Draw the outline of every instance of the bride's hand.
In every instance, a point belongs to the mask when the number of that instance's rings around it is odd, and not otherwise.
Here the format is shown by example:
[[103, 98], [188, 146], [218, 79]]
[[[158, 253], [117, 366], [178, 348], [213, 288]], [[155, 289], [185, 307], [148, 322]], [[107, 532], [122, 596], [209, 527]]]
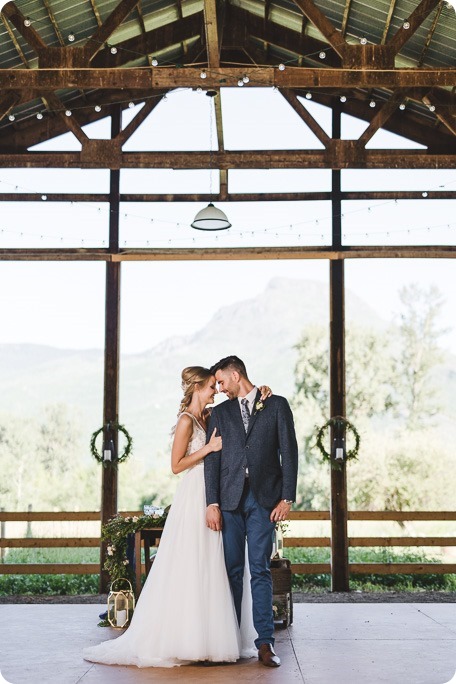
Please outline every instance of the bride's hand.
[[216, 452], [221, 450], [222, 448], [222, 437], [220, 436], [216, 436], [217, 428], [214, 428], [213, 432], [210, 439], [208, 443], [208, 446], [210, 450], [210, 452]]
[[260, 399], [263, 400], [267, 399], [268, 397], [272, 396], [273, 393], [270, 387], [265, 385], [258, 386], [261, 393]]

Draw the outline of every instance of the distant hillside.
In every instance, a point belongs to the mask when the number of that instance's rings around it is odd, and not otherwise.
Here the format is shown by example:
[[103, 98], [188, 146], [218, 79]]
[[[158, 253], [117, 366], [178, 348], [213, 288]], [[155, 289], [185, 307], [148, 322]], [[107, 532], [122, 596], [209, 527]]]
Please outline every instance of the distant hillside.
[[[262, 294], [219, 309], [207, 326], [194, 334], [170, 338], [146, 352], [121, 357], [121, 392], [120, 419], [134, 436], [136, 457], [161, 463], [164, 456], [157, 456], [168, 449], [170, 428], [173, 424], [180, 398], [180, 373], [182, 368], [190, 364], [210, 365], [222, 357], [234, 353], [245, 360], [252, 380], [257, 383], [268, 383], [275, 392], [289, 397], [293, 393], [296, 355], [294, 346], [307, 326], [318, 323], [329, 327], [329, 302], [328, 287], [318, 282], [278, 278], [270, 281]], [[0, 411], [17, 414], [23, 417], [38, 415], [45, 405], [60, 403], [68, 404], [81, 419], [88, 443], [91, 432], [101, 425], [102, 415], [103, 355], [101, 350], [64, 350], [32, 345], [0, 345]], [[347, 310], [350, 320], [366, 328], [381, 330], [387, 325], [368, 305], [352, 293], [347, 291]], [[452, 373], [452, 385], [456, 383], [454, 358], [451, 367], [441, 373], [446, 376]]]

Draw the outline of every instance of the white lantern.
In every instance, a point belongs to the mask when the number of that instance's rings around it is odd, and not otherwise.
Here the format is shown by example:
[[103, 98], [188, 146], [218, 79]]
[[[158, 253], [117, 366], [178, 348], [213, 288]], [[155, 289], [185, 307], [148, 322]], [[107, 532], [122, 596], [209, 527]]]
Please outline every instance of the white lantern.
[[[126, 578], [121, 578], [112, 582], [108, 596], [107, 605], [107, 618], [112, 627], [119, 628], [125, 628], [129, 625], [135, 606], [135, 599], [131, 583]], [[115, 585], [122, 582], [129, 587], [126, 589], [115, 590]]]

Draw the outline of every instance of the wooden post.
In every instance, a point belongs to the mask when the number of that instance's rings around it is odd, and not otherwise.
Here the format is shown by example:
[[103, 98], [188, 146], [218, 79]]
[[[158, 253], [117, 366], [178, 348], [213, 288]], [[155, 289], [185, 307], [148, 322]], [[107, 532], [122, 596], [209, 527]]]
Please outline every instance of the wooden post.
[[[330, 412], [332, 417], [345, 414], [345, 319], [344, 260], [330, 260]], [[331, 591], [349, 591], [348, 543], [347, 520], [347, 493], [346, 468], [344, 463], [341, 470], [331, 469], [331, 498], [330, 502], [331, 522]], [[341, 248], [342, 241], [341, 171], [332, 171], [332, 243], [334, 248]], [[333, 104], [332, 117], [333, 138], [340, 138], [340, 127], [341, 111], [339, 103]], [[333, 435], [331, 431], [331, 445]]]
[[[118, 420], [119, 392], [120, 315], [120, 280], [121, 266], [120, 262], [106, 262], [105, 342], [103, 423], [105, 426]], [[117, 513], [117, 499], [118, 477], [117, 467], [110, 463], [102, 469], [101, 516], [101, 523], [104, 524]], [[109, 249], [111, 253], [119, 253], [119, 216], [120, 194], [120, 170], [110, 170], [110, 201], [109, 238]], [[102, 569], [106, 553], [106, 544], [102, 541], [100, 552], [100, 592], [107, 592], [109, 579], [107, 572]], [[113, 109], [111, 127], [111, 137], [114, 138], [121, 131], [121, 106]], [[104, 434], [104, 440], [113, 440], [116, 453], [118, 453], [118, 432], [105, 429]]]
[[[0, 523], [0, 540], [5, 539], [6, 534], [5, 527], [5, 521], [2, 519]], [[0, 563], [4, 563], [5, 553], [5, 549], [4, 547], [0, 547]], [[2, 514], [5, 510], [5, 508], [1, 506], [0, 511]]]

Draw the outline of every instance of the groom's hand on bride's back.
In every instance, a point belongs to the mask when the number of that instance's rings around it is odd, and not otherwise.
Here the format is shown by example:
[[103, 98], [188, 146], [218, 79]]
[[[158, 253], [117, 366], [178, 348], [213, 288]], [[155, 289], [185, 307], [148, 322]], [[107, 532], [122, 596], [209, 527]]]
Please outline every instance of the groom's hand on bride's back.
[[207, 505], [206, 514], [206, 524], [211, 530], [216, 531], [221, 531], [222, 527], [222, 519], [221, 512], [219, 506], [214, 504]]

